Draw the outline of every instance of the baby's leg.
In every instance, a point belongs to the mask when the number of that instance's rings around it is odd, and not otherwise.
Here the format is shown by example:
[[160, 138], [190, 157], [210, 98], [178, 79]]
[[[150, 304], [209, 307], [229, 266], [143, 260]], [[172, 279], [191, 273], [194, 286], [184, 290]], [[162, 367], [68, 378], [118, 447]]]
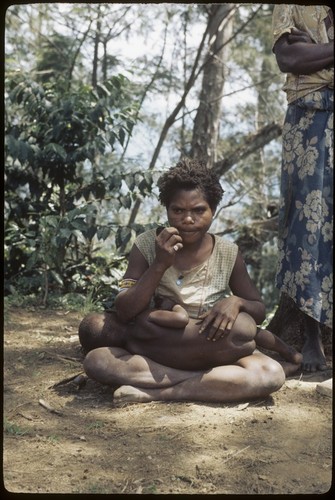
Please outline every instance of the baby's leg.
[[258, 346], [263, 348], [277, 353], [281, 355], [284, 360], [297, 365], [300, 365], [302, 361], [302, 355], [293, 347], [288, 345], [281, 339], [271, 332], [264, 329], [258, 328], [257, 333], [255, 339]]
[[303, 369], [308, 372], [314, 372], [318, 370], [323, 371], [327, 369], [327, 365], [322, 342], [322, 337], [319, 323], [311, 317], [304, 315], [305, 322], [304, 343], [302, 350], [303, 358]]

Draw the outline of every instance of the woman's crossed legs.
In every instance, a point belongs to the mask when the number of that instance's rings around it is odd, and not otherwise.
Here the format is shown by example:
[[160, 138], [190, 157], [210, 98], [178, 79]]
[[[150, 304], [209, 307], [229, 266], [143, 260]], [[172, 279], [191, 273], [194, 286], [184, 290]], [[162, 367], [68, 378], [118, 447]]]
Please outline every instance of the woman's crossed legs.
[[183, 370], [167, 367], [141, 355], [133, 355], [121, 348], [98, 348], [89, 353], [84, 362], [84, 368], [88, 376], [108, 385], [115, 386], [121, 386], [114, 392], [115, 401], [124, 402], [179, 401], [232, 402], [255, 399], [267, 396], [281, 387], [285, 380], [285, 374], [283, 368], [278, 362], [259, 352], [254, 353], [239, 360], [232, 365], [220, 366], [205, 370]]
[[174, 330], [147, 323], [145, 314], [133, 325], [119, 325], [115, 316], [108, 314], [102, 315], [92, 315], [82, 321], [79, 334], [83, 345], [87, 336], [95, 338], [95, 345], [107, 345], [111, 347], [98, 347], [88, 353], [84, 362], [84, 368], [88, 376], [104, 384], [112, 386], [121, 386], [113, 393], [116, 401], [172, 401], [185, 400], [215, 402], [234, 402], [264, 397], [279, 389], [285, 381], [285, 375], [297, 370], [298, 365], [290, 363], [281, 364], [269, 357], [255, 350], [255, 338], [256, 326], [248, 315], [241, 313], [229, 335], [216, 342], [209, 341], [198, 333], [199, 327], [194, 320], [183, 330]]

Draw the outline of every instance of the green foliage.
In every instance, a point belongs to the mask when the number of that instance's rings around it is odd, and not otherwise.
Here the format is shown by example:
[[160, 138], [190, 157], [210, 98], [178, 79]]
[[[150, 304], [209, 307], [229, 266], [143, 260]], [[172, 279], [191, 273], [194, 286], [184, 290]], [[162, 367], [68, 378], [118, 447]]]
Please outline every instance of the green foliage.
[[8, 87], [9, 101], [15, 107], [17, 114], [12, 117], [13, 121], [19, 117], [19, 124], [8, 123], [6, 138], [7, 153], [13, 166], [18, 162], [21, 166], [28, 165], [41, 172], [43, 179], [51, 181], [53, 185], [63, 186], [66, 181], [73, 181], [75, 177], [77, 164], [87, 159], [93, 162], [98, 154], [104, 154], [107, 148], [114, 149], [116, 141], [122, 145], [126, 134], [130, 134], [134, 124], [133, 117], [135, 111], [130, 105], [119, 111], [117, 99], [122, 99], [122, 88], [126, 82], [125, 78], [121, 75], [115, 76], [111, 80], [100, 85], [95, 89], [83, 85], [74, 92], [60, 95], [58, 89], [47, 84], [43, 86], [33, 81], [29, 81], [24, 74], [8, 79]]
[[[87, 268], [94, 260], [90, 244], [94, 236], [99, 240], [106, 240], [111, 233], [112, 225], [99, 227], [96, 221], [99, 205], [93, 202], [94, 197], [114, 199], [115, 190], [115, 205], [129, 207], [131, 203], [130, 193], [120, 194], [122, 177], [113, 175], [91, 175], [91, 182], [87, 183], [84, 176], [79, 177], [84, 162], [89, 161], [92, 166], [97, 156], [105, 153], [108, 147], [112, 152], [117, 142], [122, 144], [127, 134], [132, 133], [134, 109], [129, 105], [121, 109], [118, 101], [123, 102], [127, 80], [120, 74], [94, 89], [84, 85], [73, 93], [59, 93], [56, 87], [48, 84], [42, 85], [21, 74], [7, 80], [9, 110], [6, 131], [5, 238], [6, 290], [12, 292], [22, 285], [26, 293], [43, 291], [46, 301], [50, 285], [57, 286], [65, 291], [75, 282], [79, 287], [82, 279], [78, 277], [78, 269]], [[138, 188], [143, 191], [149, 187], [146, 181]]]
[[[119, 256], [119, 249], [129, 249], [135, 235], [156, 223], [162, 216], [154, 200], [157, 170], [147, 171], [145, 166], [155, 154], [156, 137], [160, 135], [165, 118], [184, 91], [210, 10], [208, 6], [185, 4], [95, 4], [49, 4], [10, 6], [6, 16], [6, 42], [5, 231], [5, 292], [18, 302], [32, 299], [37, 294], [43, 303], [61, 305], [63, 300], [87, 308], [93, 305], [112, 304], [119, 274], [125, 270], [125, 258]], [[240, 103], [232, 108], [224, 102], [216, 158], [223, 158], [244, 143], [246, 131], [252, 133], [269, 121], [281, 121], [282, 103], [277, 91], [282, 82], [271, 49], [271, 5], [241, 4], [236, 10], [233, 29], [239, 34], [229, 43], [231, 51], [226, 63], [228, 88], [251, 87], [257, 102], [236, 98]], [[239, 228], [238, 220], [249, 221], [263, 219], [269, 198], [276, 197], [279, 167], [278, 150], [271, 154], [263, 150], [232, 168], [222, 179], [231, 208], [238, 203], [238, 212], [233, 207], [228, 217], [233, 221], [238, 237], [247, 238], [243, 227]], [[192, 143], [193, 123], [201, 82], [199, 77], [174, 124], [169, 130], [159, 162], [172, 164]], [[268, 296], [272, 298], [271, 256], [261, 249], [263, 240], [246, 249], [251, 271]], [[128, 224], [134, 203], [138, 199], [144, 202], [136, 220], [144, 224]], [[144, 51], [123, 51], [126, 45], [133, 47], [139, 38]], [[259, 271], [264, 262], [270, 272]], [[253, 21], [239, 29], [249, 16]]]

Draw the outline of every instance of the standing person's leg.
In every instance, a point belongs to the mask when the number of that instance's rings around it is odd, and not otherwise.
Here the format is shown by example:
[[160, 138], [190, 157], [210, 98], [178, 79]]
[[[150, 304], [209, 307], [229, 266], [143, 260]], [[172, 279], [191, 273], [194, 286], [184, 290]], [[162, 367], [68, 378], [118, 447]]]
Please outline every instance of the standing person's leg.
[[302, 350], [303, 357], [302, 366], [303, 369], [310, 372], [314, 372], [317, 370], [325, 371], [327, 367], [322, 340], [320, 325], [316, 320], [309, 316], [305, 314], [305, 321], [304, 344]]
[[[200, 371], [195, 374], [189, 374], [185, 380], [167, 386], [157, 383], [151, 387], [139, 385], [123, 385], [114, 392], [114, 400], [118, 402], [138, 402], [161, 401], [197, 401], [226, 403], [252, 400], [267, 396], [281, 388], [285, 381], [285, 372], [279, 363], [258, 351], [251, 355], [243, 358], [233, 365], [216, 367], [205, 371]], [[155, 370], [150, 360], [146, 360], [147, 364], [146, 378], [152, 374], [152, 382], [155, 382]], [[128, 362], [132, 360], [129, 357]]]
[[279, 252], [279, 262], [276, 280], [278, 288], [293, 299], [297, 306], [306, 316], [304, 337], [305, 343], [302, 350], [303, 358], [302, 368], [307, 371], [325, 370], [326, 364], [320, 334], [319, 323], [332, 327], [333, 312], [332, 308], [333, 246], [332, 230], [333, 222], [333, 89], [325, 89], [300, 99], [298, 103], [291, 103], [288, 108], [283, 129], [283, 159], [282, 163], [278, 242]]

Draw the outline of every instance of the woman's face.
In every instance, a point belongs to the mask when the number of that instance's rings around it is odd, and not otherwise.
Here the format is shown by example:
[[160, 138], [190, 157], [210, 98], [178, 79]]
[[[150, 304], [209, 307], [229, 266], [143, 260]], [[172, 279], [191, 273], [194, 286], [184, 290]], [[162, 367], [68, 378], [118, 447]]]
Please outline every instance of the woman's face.
[[167, 209], [167, 215], [170, 226], [175, 227], [179, 232], [184, 244], [193, 243], [200, 240], [207, 232], [212, 223], [213, 213], [202, 192], [198, 189], [190, 190], [180, 189], [175, 194], [171, 200], [170, 204]]

